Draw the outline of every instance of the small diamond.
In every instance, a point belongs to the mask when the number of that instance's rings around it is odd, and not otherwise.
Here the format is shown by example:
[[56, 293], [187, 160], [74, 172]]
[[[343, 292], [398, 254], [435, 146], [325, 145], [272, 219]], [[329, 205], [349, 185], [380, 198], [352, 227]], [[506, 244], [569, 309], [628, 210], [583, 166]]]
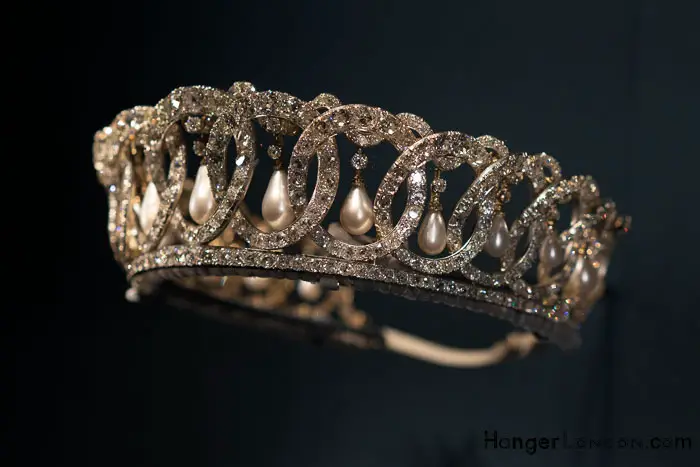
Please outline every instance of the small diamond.
[[205, 153], [206, 144], [202, 141], [195, 141], [193, 145], [193, 150], [195, 154], [199, 157], [203, 157]]
[[352, 157], [351, 162], [353, 167], [357, 170], [361, 170], [367, 167], [368, 159], [366, 154], [359, 149]]
[[270, 158], [274, 160], [276, 160], [280, 158], [281, 157], [282, 149], [280, 146], [276, 145], [269, 145], [268, 148], [267, 152]]
[[186, 120], [184, 124], [185, 130], [189, 133], [200, 133], [204, 128], [204, 121], [201, 117], [195, 116], [189, 116]]
[[251, 83], [247, 82], [236, 82], [230, 87], [229, 92], [238, 93], [251, 92], [255, 92], [255, 88]]
[[421, 172], [416, 171], [411, 174], [411, 181], [414, 183], [419, 183], [423, 182], [424, 176]]
[[439, 178], [437, 178], [433, 180], [432, 184], [432, 188], [434, 192], [441, 193], [445, 191], [446, 189], [447, 183], [445, 179]]

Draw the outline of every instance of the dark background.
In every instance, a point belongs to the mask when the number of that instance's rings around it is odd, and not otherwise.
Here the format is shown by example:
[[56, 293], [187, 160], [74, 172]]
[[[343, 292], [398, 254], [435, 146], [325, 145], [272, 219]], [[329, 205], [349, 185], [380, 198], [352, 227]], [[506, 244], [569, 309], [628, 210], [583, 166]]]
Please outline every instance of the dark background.
[[[54, 143], [71, 186], [66, 198], [56, 195], [58, 223], [64, 233], [64, 258], [56, 275], [57, 301], [47, 290], [15, 304], [16, 424], [8, 443], [18, 448], [24, 465], [376, 466], [691, 465], [700, 450], [700, 423], [698, 370], [700, 317], [697, 305], [697, 142], [700, 73], [697, 6], [679, 2], [416, 2], [171, 2], [79, 3], [34, 12], [47, 26], [31, 36], [53, 51], [38, 61], [46, 77], [58, 76], [66, 92], [53, 95]], [[180, 310], [127, 304], [123, 299], [126, 284], [111, 255], [106, 234], [106, 199], [91, 166], [92, 134], [122, 110], [138, 104], [153, 104], [177, 86], [203, 84], [224, 88], [241, 79], [308, 99], [324, 91], [337, 95], [344, 103], [364, 103], [423, 116], [435, 129], [497, 135], [516, 151], [546, 151], [560, 160], [566, 175], [590, 172], [622, 211], [634, 216], [633, 230], [618, 247], [608, 277], [611, 291], [584, 325], [584, 347], [569, 354], [552, 348], [533, 358], [475, 372], [440, 368], [388, 353], [329, 349], [220, 323]], [[692, 450], [552, 450], [535, 453], [484, 449], [483, 430], [518, 436], [651, 437], [692, 436]], [[422, 305], [373, 296], [360, 303], [386, 310], [380, 317], [460, 341], [459, 318], [418, 312]], [[53, 86], [52, 78], [42, 78], [41, 90]], [[478, 332], [465, 323], [465, 336]]]

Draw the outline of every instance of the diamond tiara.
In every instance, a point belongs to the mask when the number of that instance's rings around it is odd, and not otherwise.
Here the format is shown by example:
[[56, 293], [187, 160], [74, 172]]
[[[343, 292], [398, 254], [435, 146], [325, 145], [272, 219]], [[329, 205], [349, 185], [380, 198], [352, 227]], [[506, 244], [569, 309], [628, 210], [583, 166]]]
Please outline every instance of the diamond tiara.
[[[394, 115], [378, 107], [342, 104], [334, 95], [322, 94], [307, 102], [282, 92], [257, 92], [250, 83], [237, 82], [227, 91], [200, 86], [177, 88], [153, 107], [140, 106], [121, 112], [110, 125], [95, 133], [92, 159], [99, 179], [107, 190], [109, 205], [108, 231], [112, 250], [131, 284], [127, 299], [149, 294], [166, 280], [230, 302], [311, 319], [335, 319], [352, 330], [369, 326], [368, 316], [353, 307], [353, 291], [366, 289], [483, 312], [506, 320], [544, 340], [569, 348], [578, 342], [578, 327], [593, 304], [603, 295], [609, 259], [618, 234], [629, 230], [630, 217], [618, 215], [614, 202], [601, 198], [596, 182], [588, 175], [563, 178], [557, 160], [546, 154], [511, 153], [502, 141], [490, 136], [473, 137], [457, 131], [434, 132], [422, 118], [408, 113]], [[369, 161], [365, 149], [388, 141], [398, 155], [381, 181], [373, 199], [368, 195], [363, 176]], [[382, 333], [389, 347], [416, 356], [431, 354], [435, 362], [475, 367], [446, 349], [425, 350], [426, 342], [412, 341], [395, 329]], [[245, 196], [260, 157], [269, 157], [274, 165], [263, 200]], [[514, 186], [522, 182], [531, 189], [528, 204], [509, 225], [503, 212]], [[469, 167], [475, 178], [469, 186], [448, 186], [444, 174], [463, 166]], [[326, 219], [338, 192], [341, 173], [352, 184], [342, 203], [339, 219]], [[462, 194], [448, 218], [439, 199], [448, 189], [460, 189]], [[336, 138], [342, 135], [358, 148], [352, 157], [341, 159]], [[476, 255], [487, 255], [499, 263], [493, 272], [475, 266]], [[571, 223], [564, 228], [557, 228], [561, 205], [571, 205]], [[400, 189], [405, 189], [405, 208], [395, 223], [392, 213]], [[307, 194], [309, 167], [315, 157], [319, 168], [310, 198]], [[188, 177], [188, 154], [191, 150], [199, 162], [195, 177]], [[260, 128], [272, 141], [265, 152], [258, 154]], [[502, 347], [522, 353], [522, 339], [510, 339]], [[298, 137], [288, 157], [284, 154], [284, 137]], [[261, 205], [261, 216], [253, 215], [246, 206]], [[465, 240], [464, 228], [474, 218], [472, 233]], [[536, 280], [525, 278], [528, 271], [536, 271]]]

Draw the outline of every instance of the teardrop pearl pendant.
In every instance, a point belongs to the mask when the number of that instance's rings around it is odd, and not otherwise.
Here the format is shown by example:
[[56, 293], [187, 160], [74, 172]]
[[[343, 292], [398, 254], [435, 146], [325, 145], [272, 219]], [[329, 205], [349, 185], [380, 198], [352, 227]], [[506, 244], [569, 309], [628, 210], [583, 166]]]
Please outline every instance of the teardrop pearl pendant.
[[446, 244], [446, 223], [440, 211], [431, 209], [423, 221], [418, 234], [418, 244], [421, 250], [427, 254], [432, 255], [440, 254], [445, 248]]
[[558, 239], [554, 233], [548, 234], [543, 243], [540, 252], [540, 261], [548, 267], [551, 268], [555, 268], [561, 264], [564, 258], [564, 253]]
[[160, 205], [160, 197], [154, 183], [150, 182], [147, 187], [140, 205], [138, 213], [138, 218], [140, 226], [143, 232], [146, 233], [151, 229], [157, 215]]
[[587, 257], [581, 256], [577, 260], [564, 292], [567, 295], [585, 298], [597, 288], [598, 284], [599, 274], [597, 269]]
[[294, 211], [291, 204], [288, 189], [287, 175], [285, 170], [281, 169], [275, 169], [271, 177], [262, 202], [262, 218], [276, 231], [282, 230], [288, 226], [294, 221], [295, 217]]
[[352, 235], [362, 235], [368, 232], [374, 224], [374, 219], [373, 204], [363, 185], [356, 185], [351, 188], [341, 208], [340, 217], [340, 221], [341, 225], [345, 231]]
[[499, 213], [494, 216], [488, 239], [485, 245], [484, 250], [490, 255], [496, 258], [502, 257], [508, 249], [510, 245], [510, 235], [507, 223], [502, 213]]
[[297, 286], [297, 292], [300, 297], [307, 301], [316, 301], [322, 296], [323, 290], [319, 284], [302, 280], [299, 280]]
[[195, 222], [199, 224], [204, 224], [209, 218], [214, 211], [216, 206], [206, 165], [201, 165], [198, 169], [189, 202], [189, 209], [190, 215]]

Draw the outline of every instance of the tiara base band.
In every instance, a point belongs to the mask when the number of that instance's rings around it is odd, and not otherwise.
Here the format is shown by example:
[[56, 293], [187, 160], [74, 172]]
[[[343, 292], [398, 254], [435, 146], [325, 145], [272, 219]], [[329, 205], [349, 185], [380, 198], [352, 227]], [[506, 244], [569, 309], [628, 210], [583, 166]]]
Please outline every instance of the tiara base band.
[[[171, 280], [194, 276], [219, 277], [239, 276], [250, 277], [265, 277], [313, 282], [325, 281], [327, 289], [329, 283], [361, 290], [374, 291], [398, 296], [403, 298], [440, 304], [486, 314], [509, 322], [565, 349], [574, 348], [580, 344], [577, 325], [573, 321], [565, 320], [559, 322], [550, 319], [550, 311], [529, 300], [501, 291], [478, 286], [464, 281], [435, 277], [409, 271], [374, 265], [350, 262], [334, 258], [300, 255], [290, 255], [254, 249], [234, 249], [218, 247], [167, 247], [150, 254], [142, 256], [127, 268], [129, 277], [141, 289], [152, 289], [159, 280]], [[555, 307], [555, 312], [564, 313], [568, 310]]]

